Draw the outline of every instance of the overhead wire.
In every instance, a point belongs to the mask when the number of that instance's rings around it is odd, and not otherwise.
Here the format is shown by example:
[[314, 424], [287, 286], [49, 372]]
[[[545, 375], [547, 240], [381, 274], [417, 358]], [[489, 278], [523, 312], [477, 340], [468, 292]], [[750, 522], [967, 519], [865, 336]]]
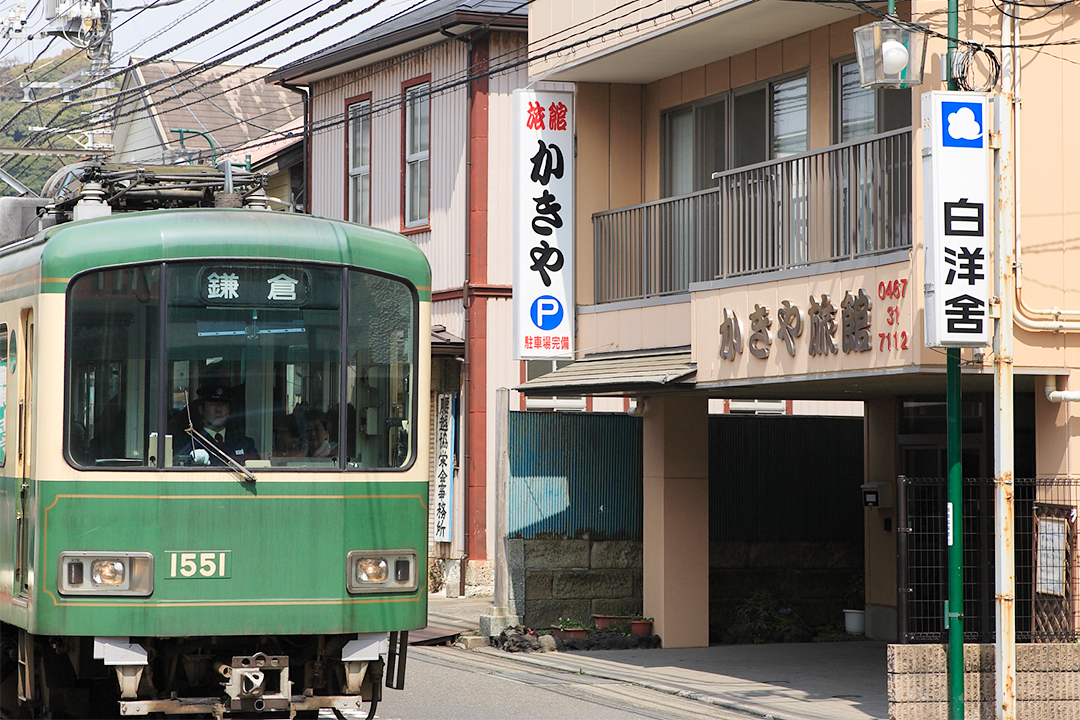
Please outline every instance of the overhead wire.
[[[454, 89], [474, 80], [478, 77], [488, 76], [508, 71], [536, 59], [540, 59], [580, 45], [613, 32], [620, 32], [632, 27], [651, 22], [663, 17], [671, 12], [675, 12], [695, 6], [715, 2], [715, 0], [698, 0], [673, 11], [667, 11], [641, 19], [634, 23], [611, 29], [581, 41], [565, 44], [536, 55], [526, 53], [524, 57], [520, 56], [526, 48], [522, 47], [504, 54], [519, 56], [512, 60], [501, 64], [489, 65], [489, 70], [483, 73], [470, 72], [469, 70], [461, 71], [440, 84], [429, 87], [428, 97], [435, 96]], [[346, 113], [337, 113], [324, 119], [310, 128], [313, 133], [328, 130], [347, 121]], [[398, 97], [392, 97], [372, 106], [370, 115], [375, 116], [397, 110], [403, 101]], [[272, 139], [257, 145], [278, 141]], [[246, 147], [258, 146], [247, 143]]]
[[[110, 79], [118, 77], [132, 70], [145, 65], [176, 50], [186, 46], [240, 19], [271, 0], [257, 0], [249, 6], [204, 31], [181, 42], [162, 52], [148, 58], [144, 59], [118, 71], [113, 72], [93, 81], [68, 90], [64, 95], [93, 87]], [[25, 104], [0, 127], [0, 133], [6, 131], [19, 116], [30, 107], [59, 98], [60, 93]], [[109, 96], [99, 97], [72, 102], [69, 107], [105, 101]], [[26, 157], [20, 157], [15, 162], [14, 168], [18, 168], [25, 161]], [[49, 122], [54, 122], [65, 109], [61, 108]], [[92, 127], [93, 123], [87, 123], [83, 127]], [[8, 163], [0, 163], [0, 166], [6, 167]], [[66, 129], [62, 127], [57, 129]]]
[[[141, 85], [126, 92], [116, 93], [94, 100], [115, 99], [126, 94], [144, 93], [148, 90], [167, 84], [173, 84], [179, 77], [187, 78], [212, 69], [267, 42], [274, 40], [313, 21], [320, 16], [314, 15], [250, 47], [241, 49], [225, 56], [213, 64], [199, 63], [177, 75]], [[218, 83], [249, 68], [258, 66], [270, 58], [313, 40], [334, 28], [330, 26], [309, 35], [287, 47], [250, 63], [240, 66], [193, 87], [177, 92], [178, 96], [189, 94], [210, 83]], [[373, 10], [389, 0], [377, 0], [344, 20], [348, 21]], [[265, 75], [223, 90], [208, 97], [213, 97], [230, 92], [241, 86], [265, 79]], [[340, 8], [354, 0], [340, 0], [332, 9]], [[142, 110], [137, 108], [120, 114], [115, 117], [122, 117]], [[80, 100], [73, 104], [87, 104], [92, 100]]]
[[[635, 28], [645, 23], [652, 21], [669, 14], [673, 14], [683, 10], [689, 10], [692, 12], [694, 7], [711, 2], [713, 0], [700, 0], [696, 2], [689, 3], [673, 10], [664, 12], [617, 28], [611, 28], [604, 32], [574, 43], [565, 44], [557, 47], [552, 50], [536, 54], [528, 53], [526, 57], [519, 61], [493, 67], [489, 64], [489, 71], [483, 74], [490, 75], [508, 71], [526, 62], [531, 62], [537, 59], [542, 59], [554, 54], [579, 46], [601, 38], [613, 32], [622, 32], [628, 29]], [[338, 113], [324, 119], [315, 126], [311, 128], [312, 132], [322, 131], [327, 130], [337, 125], [342, 124], [347, 121], [344, 113]], [[466, 72], [469, 78], [463, 81], [456, 81], [446, 82], [436, 87], [431, 88], [428, 95], [435, 95], [441, 92], [446, 92], [478, 76], [478, 75]], [[372, 107], [372, 114], [375, 115], [392, 110], [401, 105], [402, 100], [398, 97], [393, 97], [386, 100], [377, 107]], [[964, 46], [972, 49], [972, 52], [984, 52], [987, 47], [1009, 47], [1005, 45], [994, 46], [984, 45], [960, 39], [956, 40]], [[885, 17], [885, 13], [879, 11], [872, 7], [860, 2], [853, 3], [858, 7], [860, 11], [865, 12], [881, 17]], [[1075, 44], [1080, 41], [1057, 41], [1059, 42], [1041, 43], [1033, 43], [1025, 44], [1026, 47], [1040, 46], [1062, 44], [1062, 45]], [[946, 35], [929, 29], [928, 34], [941, 38], [948, 39]], [[598, 27], [596, 21], [600, 16], [593, 18], [593, 23], [588, 29]], [[223, 94], [234, 90], [237, 88], [230, 88], [216, 94]], [[920, 25], [918, 30], [926, 32], [928, 29]], [[431, 51], [430, 46], [416, 52]], [[259, 144], [265, 144], [271, 142], [278, 142], [277, 138]], [[307, 59], [318, 56], [319, 52], [308, 56]], [[380, 64], [378, 71], [383, 71], [386, 69]], [[553, 34], [541, 40], [546, 40], [557, 34]], [[988, 58], [993, 56], [993, 53], [987, 52]], [[803, 1], [820, 2], [820, 0], [805, 0]], [[905, 21], [898, 21], [898, 24], [904, 24]], [[441, 41], [438, 45], [451, 40]], [[524, 2], [522, 6], [529, 4], [529, 2]], [[573, 35], [581, 35], [580, 31]], [[520, 52], [520, 48], [518, 50], [510, 52]], [[254, 81], [247, 81], [245, 85]], [[825, 1], [823, 4], [832, 4]], [[529, 45], [533, 45], [536, 43], [530, 42]], [[312, 98], [317, 97], [313, 93]], [[895, 21], [897, 18], [890, 18]], [[584, 25], [584, 22], [577, 25]], [[543, 47], [550, 47], [547, 44]], [[639, 8], [634, 11], [640, 11]], [[254, 147], [249, 144], [248, 147]], [[352, 82], [356, 82], [355, 78]], [[215, 97], [215, 95], [209, 97]]]
[[[217, 58], [213, 63], [206, 61], [194, 64], [180, 75], [185, 77], [209, 70], [251, 50], [253, 48], [274, 40], [318, 19], [319, 15], [313, 15], [254, 45]], [[122, 91], [88, 99], [77, 100], [70, 104], [76, 106], [118, 99], [126, 93]], [[326, 28], [299, 41], [281, 51], [273, 53], [244, 67], [252, 67], [281, 52], [285, 52], [296, 46], [312, 40], [332, 28]], [[170, 50], [137, 62], [122, 70], [107, 77], [115, 77], [138, 67], [142, 67], [172, 51]], [[140, 86], [140, 92], [144, 92], [155, 87], [172, 82], [179, 78], [174, 76]], [[377, 0], [348, 19], [366, 13], [382, 4], [388, 0]], [[184, 46], [220, 28], [216, 26], [175, 47]], [[355, 1], [353, 0], [340, 0], [336, 4], [322, 12], [329, 12]], [[271, 0], [256, 0], [256, 3], [245, 10], [244, 14]], [[219, 83], [221, 79], [238, 73], [243, 67], [215, 78]], [[0, 127], [0, 132], [6, 129], [6, 125]], [[86, 89], [85, 86], [76, 89]]]
[[[83, 84], [68, 92], [75, 92], [91, 88], [105, 81], [119, 77], [132, 70], [150, 63], [194, 42], [209, 34], [218, 30], [237, 20], [270, 1], [271, 0], [255, 0], [251, 5], [202, 32], [187, 39], [163, 51], [120, 70], [108, 74], [92, 82]], [[27, 109], [29, 105], [59, 99], [60, 95], [55, 95], [37, 100], [30, 104], [25, 105], [2, 125], [0, 125], [0, 133], [5, 131], [19, 114]], [[95, 100], [79, 101], [73, 104], [87, 104]]]

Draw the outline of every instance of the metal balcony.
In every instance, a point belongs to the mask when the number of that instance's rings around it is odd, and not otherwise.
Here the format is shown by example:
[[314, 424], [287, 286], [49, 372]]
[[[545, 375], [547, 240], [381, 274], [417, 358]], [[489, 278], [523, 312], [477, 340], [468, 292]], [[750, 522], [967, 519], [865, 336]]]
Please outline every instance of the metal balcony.
[[593, 215], [595, 254], [595, 303], [604, 303], [686, 293], [691, 283], [714, 281], [810, 267], [876, 255], [912, 246], [912, 132], [907, 129], [722, 173], [715, 188]]

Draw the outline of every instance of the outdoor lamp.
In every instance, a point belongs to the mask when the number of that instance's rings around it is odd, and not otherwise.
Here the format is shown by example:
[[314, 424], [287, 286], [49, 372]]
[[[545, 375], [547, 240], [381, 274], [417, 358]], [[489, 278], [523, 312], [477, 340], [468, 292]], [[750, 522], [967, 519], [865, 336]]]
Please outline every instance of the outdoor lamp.
[[861, 85], [866, 88], [903, 89], [921, 85], [926, 48], [924, 26], [911, 23], [900, 24], [891, 18], [856, 28], [854, 34]]

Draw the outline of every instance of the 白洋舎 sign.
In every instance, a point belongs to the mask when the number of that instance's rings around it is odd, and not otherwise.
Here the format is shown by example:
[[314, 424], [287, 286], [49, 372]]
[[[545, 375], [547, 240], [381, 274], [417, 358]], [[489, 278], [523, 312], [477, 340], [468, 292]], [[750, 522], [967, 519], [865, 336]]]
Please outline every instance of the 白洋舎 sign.
[[924, 316], [925, 344], [929, 347], [982, 347], [991, 344], [991, 326], [989, 314], [991, 266], [989, 248], [992, 203], [989, 185], [989, 122], [987, 94], [968, 92], [930, 92], [922, 96], [924, 212]]

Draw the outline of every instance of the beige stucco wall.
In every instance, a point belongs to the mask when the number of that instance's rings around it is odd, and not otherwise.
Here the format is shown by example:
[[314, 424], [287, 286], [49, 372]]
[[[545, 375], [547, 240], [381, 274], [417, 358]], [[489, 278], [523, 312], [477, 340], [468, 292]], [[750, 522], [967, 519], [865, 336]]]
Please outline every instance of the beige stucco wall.
[[[823, 148], [831, 143], [831, 61], [853, 53], [852, 30], [874, 18], [853, 14], [849, 19], [643, 85], [577, 83], [578, 123], [577, 289], [579, 305], [590, 305], [593, 297], [592, 213], [660, 198], [660, 121], [663, 110], [791, 72], [807, 70], [810, 83], [810, 148]], [[1065, 45], [1051, 52], [1021, 51], [1023, 105], [1020, 112], [1018, 164], [1023, 302], [1032, 308], [1080, 310], [1080, 284], [1072, 280], [1071, 268], [1080, 267], [1080, 206], [1069, 201], [1080, 189], [1080, 150], [1067, 134], [1073, 114], [1070, 90], [1080, 78], [1080, 51]], [[683, 308], [664, 308], [643, 308], [579, 317], [579, 348], [606, 345], [616, 350], [682, 343]], [[909, 329], [911, 356], [889, 361], [942, 366], [942, 352], [923, 349], [921, 301], [922, 265], [921, 170], [914, 181], [915, 243], [906, 276], [914, 293], [904, 308], [903, 325]], [[1038, 333], [1016, 328], [1015, 366], [1019, 368], [1080, 368], [1080, 333]], [[1024, 36], [1050, 42], [1068, 39], [1080, 10], [1070, 7], [1023, 25]], [[538, 0], [532, 12], [552, 30], [559, 23], [581, 22], [600, 8], [561, 0]], [[1000, 15], [988, 8], [961, 12], [961, 35], [990, 42], [1000, 41]], [[919, 96], [923, 90], [941, 89], [939, 53], [945, 48], [942, 40], [930, 39], [925, 86], [913, 92], [912, 111], [918, 149]], [[911, 4], [912, 18], [944, 32], [944, 15], [939, 2], [915, 2]], [[832, 289], [833, 302], [838, 304], [837, 279], [824, 275], [799, 287], [781, 287], [775, 291], [805, 296], [811, 285]], [[713, 333], [717, 324], [710, 308], [695, 306], [694, 328]], [[659, 331], [655, 326], [660, 318], [676, 326]], [[880, 366], [879, 359], [861, 358], [862, 366]], [[747, 298], [772, 296], [748, 289]], [[883, 305], [867, 286], [877, 309]], [[745, 361], [736, 368], [755, 373]], [[912, 161], [920, 167], [917, 148]], [[632, 327], [640, 317], [640, 331]]]
[[889, 502], [883, 502], [881, 507], [864, 509], [864, 571], [867, 612], [867, 635], [879, 639], [893, 639], [896, 633], [895, 610], [897, 603], [897, 586], [896, 555], [897, 547], [895, 491], [895, 479], [897, 475], [896, 437], [897, 417], [897, 404], [895, 398], [876, 398], [865, 401], [864, 444], [864, 475], [866, 483], [886, 483], [893, 491]]
[[583, 313], [578, 315], [578, 347], [593, 352], [612, 352], [685, 346], [691, 343], [691, 311], [689, 302], [630, 308], [594, 313]]

